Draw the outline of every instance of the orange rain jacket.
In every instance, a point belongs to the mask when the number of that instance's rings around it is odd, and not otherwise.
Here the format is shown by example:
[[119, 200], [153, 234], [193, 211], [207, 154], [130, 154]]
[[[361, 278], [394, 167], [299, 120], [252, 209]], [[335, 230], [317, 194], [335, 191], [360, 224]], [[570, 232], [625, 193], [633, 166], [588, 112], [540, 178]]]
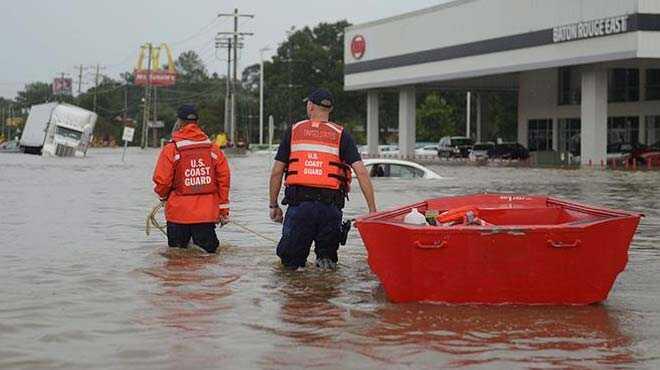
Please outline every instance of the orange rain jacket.
[[[167, 199], [165, 210], [165, 217], [168, 222], [185, 224], [208, 223], [217, 223], [221, 216], [229, 216], [230, 173], [227, 161], [223, 153], [216, 146], [212, 146], [212, 151], [217, 157], [215, 164], [215, 171], [218, 188], [218, 193], [198, 195], [180, 195], [173, 191], [176, 147], [172, 141], [163, 147], [157, 162], [153, 177], [155, 185], [154, 190], [161, 199]], [[179, 130], [173, 133], [173, 139], [196, 141], [208, 140], [207, 136], [195, 123], [188, 123]]]

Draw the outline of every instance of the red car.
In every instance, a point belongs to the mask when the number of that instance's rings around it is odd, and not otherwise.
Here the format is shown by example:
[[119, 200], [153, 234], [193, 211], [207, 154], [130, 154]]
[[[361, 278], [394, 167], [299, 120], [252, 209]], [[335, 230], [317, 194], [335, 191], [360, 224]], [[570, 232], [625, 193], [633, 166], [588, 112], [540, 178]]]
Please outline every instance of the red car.
[[660, 167], [660, 141], [652, 145], [648, 146], [641, 146], [634, 149], [627, 158], [628, 163], [631, 164], [635, 161], [638, 166], [643, 166]]

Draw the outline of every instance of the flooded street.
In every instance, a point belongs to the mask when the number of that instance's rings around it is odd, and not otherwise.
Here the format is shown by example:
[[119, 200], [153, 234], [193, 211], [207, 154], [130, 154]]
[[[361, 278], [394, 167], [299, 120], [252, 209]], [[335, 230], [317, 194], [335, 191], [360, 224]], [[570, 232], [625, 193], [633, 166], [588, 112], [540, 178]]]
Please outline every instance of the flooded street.
[[[157, 151], [128, 150], [126, 164], [121, 164], [121, 150], [93, 150], [85, 160], [6, 154], [0, 156], [0, 369], [252, 369], [309, 368], [335, 369], [536, 368], [659, 368], [660, 360], [660, 172], [616, 172], [470, 167], [431, 167], [446, 180], [375, 180], [378, 207], [382, 209], [431, 197], [489, 191], [545, 194], [645, 214], [631, 247], [629, 263], [604, 304], [582, 307], [452, 306], [428, 304], [390, 304], [367, 264], [365, 250], [356, 231], [351, 232], [348, 245], [340, 250], [340, 268], [331, 274], [309, 266], [304, 272], [286, 272], [281, 269], [272, 244], [229, 224], [220, 231], [221, 253], [211, 256], [193, 251], [169, 252], [164, 237], [157, 230], [148, 237], [144, 233], [146, 213], [158, 202], [152, 191], [151, 176]], [[279, 238], [279, 226], [270, 222], [266, 203], [270, 157], [254, 155], [229, 159], [232, 171], [231, 218], [272, 238]], [[353, 191], [346, 217], [361, 215], [367, 208], [359, 192]]]

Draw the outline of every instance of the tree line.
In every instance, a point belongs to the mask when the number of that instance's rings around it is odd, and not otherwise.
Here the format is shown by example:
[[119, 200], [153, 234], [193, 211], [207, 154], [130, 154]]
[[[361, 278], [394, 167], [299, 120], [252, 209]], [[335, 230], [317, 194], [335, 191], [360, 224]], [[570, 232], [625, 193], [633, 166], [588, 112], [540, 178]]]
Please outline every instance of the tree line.
[[[332, 119], [344, 125], [360, 143], [366, 143], [366, 92], [344, 91], [344, 29], [350, 25], [346, 20], [333, 23], [321, 23], [313, 27], [306, 27], [291, 33], [278, 46], [275, 54], [264, 63], [264, 116], [274, 116], [276, 137], [290, 124], [305, 118], [305, 105], [301, 102], [313, 88], [324, 87], [335, 95], [335, 108]], [[12, 105], [25, 115], [29, 106], [55, 100], [75, 104], [89, 110], [95, 110], [99, 117], [94, 136], [104, 141], [120, 141], [125, 116], [140, 125], [142, 118], [144, 88], [135, 86], [133, 72], [125, 71], [118, 80], [104, 76], [98, 85], [76, 96], [53, 96], [51, 83], [36, 82], [26, 85], [13, 100], [0, 99], [0, 107]], [[168, 136], [175, 121], [175, 113], [178, 106], [185, 103], [193, 103], [199, 108], [201, 125], [210, 135], [222, 132], [224, 126], [226, 77], [209, 72], [204, 62], [195, 51], [185, 51], [175, 61], [178, 75], [176, 86], [157, 88], [158, 101], [157, 118], [165, 123], [164, 136]], [[441, 91], [428, 88], [417, 92], [417, 141], [437, 141], [441, 136], [465, 134], [466, 107], [464, 91]], [[237, 138], [250, 142], [257, 142], [259, 137], [259, 63], [245, 67], [241, 75], [241, 80], [236, 88], [237, 98]], [[488, 110], [489, 140], [498, 137], [516, 139], [516, 93], [486, 93]], [[396, 90], [382, 90], [380, 108], [381, 143], [395, 143], [398, 124], [398, 94]], [[140, 129], [134, 143], [140, 143]]]

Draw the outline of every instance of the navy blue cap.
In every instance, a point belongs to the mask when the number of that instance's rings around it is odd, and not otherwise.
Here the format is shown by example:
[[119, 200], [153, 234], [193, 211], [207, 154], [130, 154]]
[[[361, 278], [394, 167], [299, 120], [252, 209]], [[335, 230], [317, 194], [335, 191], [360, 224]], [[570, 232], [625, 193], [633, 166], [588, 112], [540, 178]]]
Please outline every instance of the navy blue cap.
[[178, 118], [185, 121], [197, 121], [198, 119], [198, 115], [197, 110], [195, 106], [191, 104], [187, 104], [180, 106], [177, 112], [177, 118]]
[[316, 105], [327, 108], [333, 108], [333, 95], [327, 90], [322, 88], [318, 88], [320, 89], [313, 90], [306, 99], [303, 100], [305, 103], [309, 101]]

